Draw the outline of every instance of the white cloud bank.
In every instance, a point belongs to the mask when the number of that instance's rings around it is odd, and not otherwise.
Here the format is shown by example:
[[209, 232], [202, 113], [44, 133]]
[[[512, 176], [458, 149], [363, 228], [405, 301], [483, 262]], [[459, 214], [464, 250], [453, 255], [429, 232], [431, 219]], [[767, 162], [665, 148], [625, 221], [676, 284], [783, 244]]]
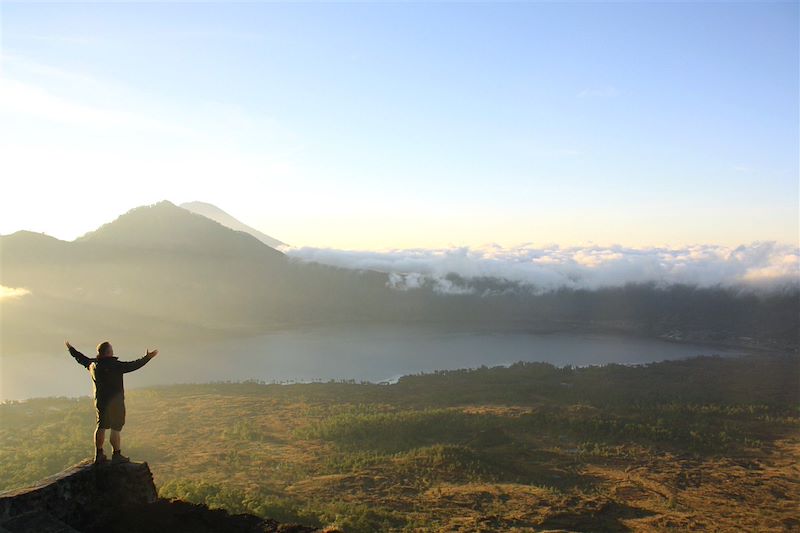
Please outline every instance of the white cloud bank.
[[589, 246], [572, 247], [524, 245], [512, 248], [504, 248], [497, 245], [440, 249], [409, 249], [378, 251], [354, 251], [304, 247], [284, 249], [291, 258], [347, 268], [388, 272], [392, 286], [399, 289], [415, 288], [427, 283], [440, 292], [462, 292], [471, 290], [446, 278], [451, 272], [466, 279], [495, 278], [530, 286], [543, 291], [564, 287], [592, 289], [619, 286], [629, 283], [655, 283], [659, 285], [688, 284], [703, 287], [718, 286], [743, 286], [771, 288], [787, 285], [800, 285], [800, 248], [773, 242], [758, 242], [733, 248], [715, 245], [699, 245], [680, 248], [656, 247], [645, 248]]

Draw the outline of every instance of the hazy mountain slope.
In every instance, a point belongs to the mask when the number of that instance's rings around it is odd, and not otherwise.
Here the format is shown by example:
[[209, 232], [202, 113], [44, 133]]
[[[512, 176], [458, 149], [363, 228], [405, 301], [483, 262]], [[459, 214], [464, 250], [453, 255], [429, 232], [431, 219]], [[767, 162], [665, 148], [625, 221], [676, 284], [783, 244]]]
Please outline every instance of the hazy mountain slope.
[[[60, 240], [45, 234], [22, 230], [9, 235], [0, 236], [0, 262], [4, 257], [8, 257], [10, 262], [35, 263], [54, 263], [68, 256], [73, 249], [70, 242]], [[0, 266], [6, 264], [2, 262]]]
[[31, 295], [4, 304], [4, 350], [24, 332], [35, 340], [37, 331], [44, 335], [72, 328], [82, 328], [86, 323], [107, 324], [106, 315], [121, 317], [132, 314], [136, 319], [121, 321], [109, 334], [125, 335], [129, 328], [142, 326], [155, 319], [165, 327], [158, 328], [165, 334], [169, 324], [180, 325], [173, 334], [188, 333], [183, 324], [206, 330], [223, 330], [233, 334], [268, 328], [340, 318], [352, 320], [369, 317], [369, 310], [378, 307], [370, 298], [388, 296], [385, 275], [350, 271], [323, 266], [298, 264], [244, 232], [235, 231], [205, 217], [191, 213], [168, 202], [162, 202], [155, 205], [137, 208], [98, 229], [70, 243], [27, 232], [0, 237], [0, 284], [11, 287], [24, 287], [31, 291]]
[[248, 234], [234, 231], [204, 217], [190, 213], [166, 201], [151, 206], [134, 209], [108, 224], [70, 243], [53, 240], [46, 243], [37, 238], [33, 248], [29, 251], [30, 236], [15, 234], [9, 247], [3, 237], [2, 273], [4, 286], [26, 287], [35, 294], [123, 310], [136, 310], [141, 313], [170, 319], [177, 316], [187, 321], [201, 324], [216, 323], [238, 324], [247, 319], [240, 301], [257, 291], [268, 291], [280, 282], [289, 262], [282, 254], [264, 245]]
[[196, 201], [180, 204], [181, 207], [192, 212], [214, 220], [227, 227], [234, 230], [246, 232], [255, 237], [265, 244], [273, 248], [284, 245], [285, 243], [243, 223], [226, 212], [214, 205], [205, 202]]

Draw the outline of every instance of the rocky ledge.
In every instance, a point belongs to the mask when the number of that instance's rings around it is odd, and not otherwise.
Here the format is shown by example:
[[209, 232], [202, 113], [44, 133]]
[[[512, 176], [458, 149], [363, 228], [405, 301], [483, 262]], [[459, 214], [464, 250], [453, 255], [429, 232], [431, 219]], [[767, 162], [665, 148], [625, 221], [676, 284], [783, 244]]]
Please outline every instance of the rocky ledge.
[[134, 463], [98, 466], [82, 463], [54, 476], [45, 479], [31, 487], [0, 493], [0, 533], [151, 533], [168, 531], [176, 533], [264, 533], [271, 532], [294, 533], [308, 533], [320, 531], [312, 527], [292, 524], [284, 524], [250, 515], [232, 515], [223, 510], [212, 510], [205, 506], [176, 500], [159, 499], [148, 463]]

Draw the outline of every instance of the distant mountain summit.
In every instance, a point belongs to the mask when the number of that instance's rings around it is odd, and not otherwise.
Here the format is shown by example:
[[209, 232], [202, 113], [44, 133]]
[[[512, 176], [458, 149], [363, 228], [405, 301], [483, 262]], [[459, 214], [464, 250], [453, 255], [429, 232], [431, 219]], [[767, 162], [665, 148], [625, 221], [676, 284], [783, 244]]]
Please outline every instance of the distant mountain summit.
[[203, 215], [195, 213], [177, 206], [169, 201], [162, 201], [155, 204], [134, 208], [111, 222], [73, 241], [82, 246], [110, 246], [118, 249], [167, 250], [173, 253], [190, 252], [229, 256], [235, 256], [242, 259], [253, 256], [272, 258], [282, 257], [281, 253], [263, 244], [260, 240], [246, 232], [233, 229]]
[[197, 201], [180, 204], [180, 207], [192, 212], [209, 218], [231, 229], [248, 233], [267, 245], [274, 248], [287, 244], [243, 223], [226, 212], [212, 204]]

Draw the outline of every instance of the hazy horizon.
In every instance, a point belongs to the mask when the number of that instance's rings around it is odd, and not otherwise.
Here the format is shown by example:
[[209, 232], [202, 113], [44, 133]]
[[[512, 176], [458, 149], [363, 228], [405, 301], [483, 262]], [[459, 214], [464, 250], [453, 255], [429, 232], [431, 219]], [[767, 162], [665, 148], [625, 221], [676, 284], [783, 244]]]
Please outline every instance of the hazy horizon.
[[[769, 289], [800, 285], [800, 246], [771, 242], [755, 242], [733, 246], [702, 244], [679, 247], [671, 246], [625, 246], [618, 244], [604, 246], [593, 243], [572, 246], [555, 243], [538, 244], [529, 242], [513, 246], [501, 246], [495, 242], [479, 246], [452, 246], [437, 248], [389, 248], [369, 250], [340, 249], [287, 244], [240, 222], [234, 214], [221, 210], [224, 220], [192, 208], [187, 210], [216, 221], [231, 229], [247, 232], [296, 260], [356, 270], [371, 270], [390, 274], [389, 283], [393, 289], [402, 290], [418, 288], [427, 284], [437, 292], [445, 294], [475, 293], [477, 289], [453, 284], [448, 276], [457, 275], [467, 280], [486, 279], [502, 280], [547, 291], [561, 288], [590, 289], [622, 286], [629, 283], [653, 283], [663, 286], [682, 284], [704, 287], [724, 286]], [[4, 287], [0, 284], [0, 300], [20, 297], [29, 293], [26, 287]], [[80, 236], [88, 235], [106, 225], [147, 206], [140, 206]], [[202, 204], [213, 211], [219, 207], [207, 202], [192, 202]]]
[[[515, 242], [497, 238], [484, 241], [450, 241], [442, 244], [426, 246], [412, 243], [407, 246], [394, 246], [388, 243], [370, 247], [325, 245], [300, 242], [287, 243], [276, 247], [282, 249], [337, 250], [345, 252], [386, 252], [398, 250], [429, 250], [434, 252], [449, 248], [453, 249], [466, 248], [517, 248], [521, 247], [562, 248], [599, 247], [612, 249], [620, 247], [635, 249], [689, 249], [695, 247], [715, 247], [732, 249], [767, 243], [783, 246], [796, 246], [800, 248], [800, 240], [758, 239], [745, 239], [717, 242], [698, 239], [684, 243], [657, 242], [632, 243], [623, 239], [610, 239], [606, 241], [597, 241], [589, 239], [560, 241], [544, 237], [536, 239], [522, 239]], [[258, 231], [266, 233], [276, 233], [269, 228], [247, 222], [235, 212], [216, 204], [213, 200], [196, 198], [178, 201], [170, 198], [162, 198], [149, 202], [133, 205], [120, 211], [106, 219], [92, 218], [92, 222], [81, 229], [66, 233], [56, 225], [48, 229], [36, 229], [37, 223], [31, 226], [9, 225], [7, 231], [0, 231], [0, 235], [11, 235], [20, 231], [27, 231], [44, 234], [62, 241], [71, 242], [94, 231], [133, 209], [166, 201], [181, 207], [185, 204], [207, 204], [223, 211], [234, 218]]]

